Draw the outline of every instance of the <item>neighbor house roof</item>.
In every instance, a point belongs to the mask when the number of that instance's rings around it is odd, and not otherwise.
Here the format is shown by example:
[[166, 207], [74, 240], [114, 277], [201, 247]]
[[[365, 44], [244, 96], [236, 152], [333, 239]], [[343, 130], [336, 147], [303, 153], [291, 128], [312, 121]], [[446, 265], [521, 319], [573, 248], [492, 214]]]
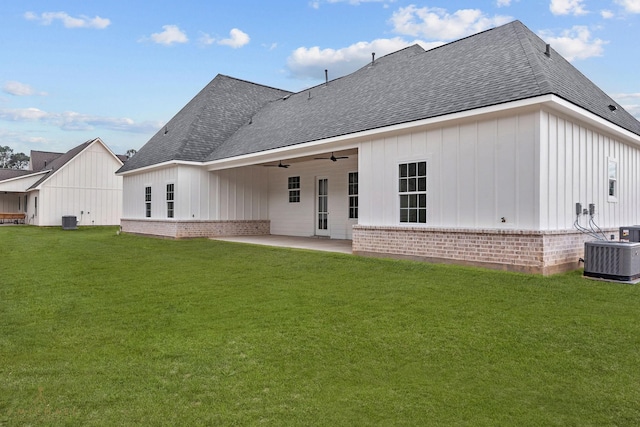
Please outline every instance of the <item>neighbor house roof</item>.
[[31, 174], [34, 172], [30, 170], [7, 169], [0, 169], [0, 181], [2, 181], [22, 176], [26, 175]]
[[[640, 123], [567, 61], [551, 48], [547, 54], [546, 43], [517, 20], [499, 27], [426, 51], [415, 45], [378, 59], [349, 75], [294, 94], [222, 76], [218, 76], [170, 121], [167, 127], [156, 134], [119, 172], [123, 172], [172, 160], [212, 161], [430, 118], [551, 94], [559, 97], [635, 134], [640, 135]], [[261, 97], [254, 99], [258, 91]]]
[[52, 152], [48, 152], [32, 150], [30, 157], [30, 167], [32, 171], [40, 171], [46, 168], [55, 159], [63, 155], [63, 153]]

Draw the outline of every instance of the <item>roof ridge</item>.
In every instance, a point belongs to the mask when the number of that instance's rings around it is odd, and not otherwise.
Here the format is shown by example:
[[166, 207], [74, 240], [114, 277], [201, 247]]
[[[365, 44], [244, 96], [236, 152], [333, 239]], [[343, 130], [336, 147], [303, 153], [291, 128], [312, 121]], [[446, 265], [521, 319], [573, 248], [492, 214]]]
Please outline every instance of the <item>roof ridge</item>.
[[536, 54], [537, 52], [533, 47], [530, 40], [527, 36], [527, 33], [536, 35], [519, 21], [512, 21], [514, 31], [526, 57], [529, 65], [539, 89], [543, 93], [549, 93], [553, 91], [553, 86], [543, 68], [539, 58]]
[[[206, 98], [202, 98], [203, 104], [197, 110], [188, 126], [189, 131], [185, 133], [181, 143], [176, 153], [176, 158], [180, 158], [184, 156], [190, 142], [190, 138], [194, 133], [190, 131], [194, 126], [198, 126], [201, 120], [205, 120], [204, 116], [208, 113]], [[218, 74], [201, 92], [208, 90], [215, 90], [225, 80], [232, 81], [244, 85], [265, 89], [285, 92], [289, 95], [293, 94], [293, 92], [269, 86], [222, 74]], [[280, 96], [271, 100], [267, 100], [261, 105], [263, 106], [270, 102], [276, 101], [282, 99]], [[204, 156], [205, 158], [211, 154], [218, 146], [212, 146], [209, 153]], [[225, 142], [223, 141], [217, 145], [223, 144]], [[192, 99], [194, 100], [199, 96], [197, 96]]]
[[218, 74], [217, 77], [222, 77], [241, 82], [247, 83], [252, 85], [259, 86], [266, 88], [271, 89], [293, 93], [295, 93], [286, 89], [279, 88], [272, 86], [249, 81], [244, 79], [238, 78], [231, 76], [223, 74]]

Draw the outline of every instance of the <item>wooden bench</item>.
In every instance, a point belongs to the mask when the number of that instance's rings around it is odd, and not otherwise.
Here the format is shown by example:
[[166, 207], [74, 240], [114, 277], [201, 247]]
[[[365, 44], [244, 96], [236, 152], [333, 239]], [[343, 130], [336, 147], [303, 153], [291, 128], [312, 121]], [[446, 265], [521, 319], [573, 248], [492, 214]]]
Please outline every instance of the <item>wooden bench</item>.
[[25, 213], [4, 213], [0, 212], [0, 223], [4, 224], [6, 222], [18, 224], [19, 223], [25, 224]]

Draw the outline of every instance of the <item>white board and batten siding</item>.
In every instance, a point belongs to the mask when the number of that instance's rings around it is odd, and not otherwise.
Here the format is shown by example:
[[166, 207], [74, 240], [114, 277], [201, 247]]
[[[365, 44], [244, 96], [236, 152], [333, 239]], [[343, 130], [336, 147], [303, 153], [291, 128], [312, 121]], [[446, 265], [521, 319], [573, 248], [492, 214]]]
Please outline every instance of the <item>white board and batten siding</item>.
[[[399, 224], [398, 165], [406, 162], [427, 161], [427, 224], [418, 226], [450, 228], [508, 229], [549, 231], [572, 230], [575, 218], [575, 204], [580, 201], [585, 209], [592, 202], [596, 209], [595, 221], [601, 228], [640, 224], [640, 148], [632, 141], [622, 141], [596, 128], [545, 109], [536, 109], [506, 116], [497, 116], [377, 139], [362, 143], [360, 149], [360, 224], [391, 226]], [[618, 165], [618, 195], [614, 200], [608, 196], [608, 163], [612, 158]]]
[[[603, 130], [588, 126], [576, 120], [544, 109], [541, 113], [541, 125], [540, 162], [540, 201], [540, 227], [544, 230], [560, 230], [572, 228], [575, 217], [575, 205], [578, 201], [586, 209], [592, 202], [595, 206], [595, 223], [602, 228], [615, 228], [626, 225], [640, 224], [640, 147], [631, 141], [624, 142]], [[617, 162], [617, 197], [610, 199], [608, 191], [608, 165], [610, 160]]]
[[515, 115], [478, 120], [395, 135], [362, 143], [360, 147], [360, 175], [359, 179], [360, 201], [360, 224], [387, 226], [408, 225], [399, 223], [399, 164], [426, 160], [427, 166], [427, 223], [418, 226], [457, 228], [530, 228], [536, 228], [536, 184], [538, 177], [536, 171], [536, 136], [539, 131], [538, 114], [530, 111]]
[[[142, 173], [127, 175], [124, 180], [124, 205], [123, 218], [130, 219], [146, 219], [146, 210], [145, 191], [146, 187], [151, 187], [151, 219], [173, 220], [209, 220], [210, 210], [209, 196], [210, 180], [209, 172], [198, 166], [184, 165], [172, 165], [160, 169], [156, 169]], [[167, 199], [167, 184], [174, 184], [174, 218], [168, 218]]]
[[210, 173], [211, 187], [211, 193], [209, 197], [212, 202], [210, 206], [213, 220], [267, 220], [269, 215], [268, 190], [268, 182], [269, 176], [267, 168], [260, 166], [248, 166], [238, 168], [215, 171]]
[[[335, 162], [325, 159], [300, 162], [293, 162], [288, 169], [280, 168], [269, 168], [269, 218], [271, 222], [271, 234], [308, 237], [316, 235], [317, 207], [317, 179], [326, 177], [328, 186], [328, 237], [335, 239], [352, 239], [352, 226], [358, 223], [358, 219], [349, 219], [349, 198], [348, 194], [349, 172], [358, 172], [358, 156], [354, 154], [345, 159], [341, 159]], [[289, 202], [288, 177], [300, 177], [300, 202]]]
[[[119, 225], [122, 208], [122, 178], [114, 174], [121, 164], [101, 143], [94, 143], [71, 160], [40, 185], [39, 190], [30, 192], [28, 212], [30, 223], [43, 226], [54, 226], [61, 225], [62, 216], [76, 216], [79, 225]], [[38, 205], [37, 216], [35, 212], [36, 196]]]

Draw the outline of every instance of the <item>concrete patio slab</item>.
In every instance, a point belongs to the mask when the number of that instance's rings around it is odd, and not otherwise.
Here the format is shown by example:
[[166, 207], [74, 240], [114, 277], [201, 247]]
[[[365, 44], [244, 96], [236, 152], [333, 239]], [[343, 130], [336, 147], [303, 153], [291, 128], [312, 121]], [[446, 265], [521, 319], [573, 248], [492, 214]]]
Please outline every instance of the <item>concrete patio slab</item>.
[[303, 249], [352, 254], [352, 240], [329, 239], [327, 238], [305, 237], [284, 236], [276, 235], [261, 235], [259, 236], [229, 236], [212, 238], [212, 240], [216, 240], [243, 243], [271, 246]]

